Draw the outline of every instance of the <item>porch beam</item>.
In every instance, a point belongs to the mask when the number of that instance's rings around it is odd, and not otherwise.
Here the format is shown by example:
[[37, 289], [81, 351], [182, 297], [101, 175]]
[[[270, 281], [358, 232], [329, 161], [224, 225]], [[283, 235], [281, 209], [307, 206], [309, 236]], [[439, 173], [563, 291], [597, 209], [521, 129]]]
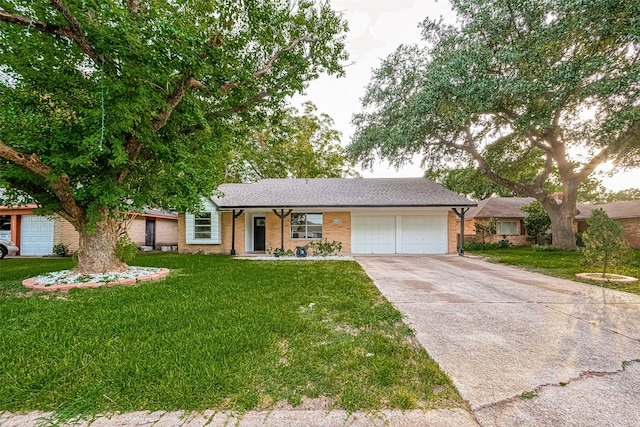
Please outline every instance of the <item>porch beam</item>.
[[284, 219], [289, 216], [292, 212], [292, 209], [290, 209], [285, 213], [284, 209], [281, 209], [281, 211], [279, 214], [276, 209], [273, 209], [274, 214], [280, 218], [281, 222], [281, 245], [280, 249], [284, 252]]
[[453, 211], [460, 220], [460, 233], [459, 244], [458, 255], [460, 256], [464, 256], [464, 220], [465, 214], [470, 208], [468, 207], [466, 208], [460, 208], [460, 213], [456, 208], [452, 208]]
[[240, 209], [238, 213], [237, 214], [235, 210], [236, 209], [232, 210], [232, 235], [231, 250], [230, 254], [233, 255], [231, 256], [236, 255], [235, 244], [235, 229], [236, 219], [245, 211], [241, 210]]

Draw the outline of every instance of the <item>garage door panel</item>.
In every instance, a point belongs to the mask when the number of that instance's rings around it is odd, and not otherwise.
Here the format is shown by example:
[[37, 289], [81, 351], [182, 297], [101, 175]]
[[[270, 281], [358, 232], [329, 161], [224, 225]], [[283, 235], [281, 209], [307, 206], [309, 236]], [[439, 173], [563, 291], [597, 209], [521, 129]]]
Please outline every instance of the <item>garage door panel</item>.
[[447, 249], [446, 230], [446, 217], [438, 216], [402, 216], [402, 249], [398, 252], [409, 254], [429, 254], [446, 253]]
[[362, 216], [352, 218], [352, 252], [363, 254], [394, 254], [396, 249], [395, 236], [395, 216]]
[[43, 216], [23, 216], [21, 220], [21, 228], [20, 255], [48, 255], [52, 253], [53, 243], [53, 220]]

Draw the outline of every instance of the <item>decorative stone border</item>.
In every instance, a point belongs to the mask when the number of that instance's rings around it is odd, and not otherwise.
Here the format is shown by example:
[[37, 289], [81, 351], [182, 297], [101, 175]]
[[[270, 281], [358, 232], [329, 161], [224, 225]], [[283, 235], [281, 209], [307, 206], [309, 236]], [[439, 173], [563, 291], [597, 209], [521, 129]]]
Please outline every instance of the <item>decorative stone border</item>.
[[578, 279], [589, 280], [600, 282], [607, 282], [621, 284], [627, 284], [634, 283], [638, 281], [638, 279], [633, 277], [621, 275], [613, 274], [607, 274], [603, 278], [601, 273], [579, 273], [575, 275]]
[[35, 278], [30, 278], [23, 281], [22, 285], [30, 289], [35, 292], [57, 292], [55, 291], [67, 292], [71, 289], [76, 288], [96, 288], [104, 286], [133, 285], [143, 282], [158, 280], [164, 278], [170, 274], [170, 269], [162, 268], [155, 273], [131, 278], [124, 278], [116, 281], [106, 282], [88, 282], [64, 284], [52, 284], [38, 283]]

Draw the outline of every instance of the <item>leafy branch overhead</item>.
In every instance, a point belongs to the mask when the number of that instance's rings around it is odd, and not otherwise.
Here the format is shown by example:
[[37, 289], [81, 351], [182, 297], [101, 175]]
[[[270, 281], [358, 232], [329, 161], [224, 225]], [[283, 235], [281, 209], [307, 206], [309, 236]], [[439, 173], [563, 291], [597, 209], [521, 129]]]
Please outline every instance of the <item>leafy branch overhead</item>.
[[[437, 168], [447, 164], [474, 165], [481, 174], [516, 194], [535, 197], [551, 216], [555, 243], [564, 248], [574, 248], [571, 220], [575, 215], [576, 189], [605, 161], [611, 161], [619, 168], [636, 167], [640, 157], [640, 3], [611, 0], [583, 3], [570, 0], [482, 0], [455, 0], [452, 5], [458, 16], [459, 27], [426, 20], [422, 24], [424, 45], [401, 46], [375, 70], [363, 101], [363, 111], [353, 117], [356, 131], [348, 150], [354, 159], [369, 166], [379, 156], [400, 165], [416, 154], [422, 154], [429, 166]], [[562, 203], [558, 203], [545, 187], [556, 170], [563, 193]], [[522, 175], [517, 171], [534, 171]]]
[[347, 24], [325, 3], [307, 0], [238, 2], [233, 0], [210, 2], [143, 0], [116, 1], [112, 0], [52, 0], [48, 2], [0, 1], [0, 114], [0, 185], [26, 193], [48, 212], [58, 212], [80, 230], [93, 231], [102, 220], [147, 206], [184, 210], [198, 208], [201, 195], [210, 194], [222, 180], [237, 134], [247, 127], [263, 125], [266, 117], [282, 110], [288, 97], [303, 90], [309, 81], [324, 73], [341, 75], [346, 55], [343, 42]]

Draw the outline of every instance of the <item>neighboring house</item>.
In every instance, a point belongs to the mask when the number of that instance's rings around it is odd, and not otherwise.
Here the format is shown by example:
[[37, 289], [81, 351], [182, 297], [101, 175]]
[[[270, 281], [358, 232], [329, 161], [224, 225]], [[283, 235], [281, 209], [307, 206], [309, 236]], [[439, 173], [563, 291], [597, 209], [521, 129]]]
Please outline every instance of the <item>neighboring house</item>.
[[[485, 235], [485, 242], [497, 242], [504, 237], [515, 246], [526, 246], [535, 243], [528, 238], [523, 222], [526, 213], [521, 210], [522, 207], [534, 201], [536, 199], [521, 197], [495, 197], [479, 201], [476, 207], [470, 209], [465, 215], [464, 235], [466, 239], [478, 242], [482, 240], [482, 233], [476, 231], [476, 223], [487, 224], [491, 218], [495, 218], [496, 224], [496, 234], [492, 236]], [[596, 206], [578, 202], [577, 207], [579, 213], [574, 224], [574, 231], [583, 231], [586, 218], [590, 216], [592, 211]]]
[[457, 232], [454, 209], [473, 206], [475, 203], [435, 183], [422, 178], [372, 179], [266, 179], [250, 184], [224, 184], [219, 187], [220, 195], [205, 199], [203, 214], [179, 214], [179, 251], [185, 253], [268, 253], [277, 248], [292, 249], [318, 240], [341, 241], [343, 254], [436, 254], [455, 253]]
[[611, 203], [597, 206], [603, 208], [609, 217], [621, 223], [625, 230], [630, 246], [635, 249], [640, 249], [640, 200], [635, 200], [631, 201], [624, 201]]
[[[24, 256], [47, 255], [52, 253], [53, 246], [59, 243], [66, 244], [70, 252], [77, 251], [79, 246], [79, 234], [69, 222], [58, 216], [43, 216], [34, 214], [35, 204], [18, 207], [0, 206], [0, 238], [7, 238], [15, 242], [20, 249], [18, 254]], [[177, 214], [148, 209], [143, 214], [131, 214], [128, 232], [132, 240], [139, 246], [150, 246], [156, 248], [164, 246], [178, 246], [178, 237]]]

